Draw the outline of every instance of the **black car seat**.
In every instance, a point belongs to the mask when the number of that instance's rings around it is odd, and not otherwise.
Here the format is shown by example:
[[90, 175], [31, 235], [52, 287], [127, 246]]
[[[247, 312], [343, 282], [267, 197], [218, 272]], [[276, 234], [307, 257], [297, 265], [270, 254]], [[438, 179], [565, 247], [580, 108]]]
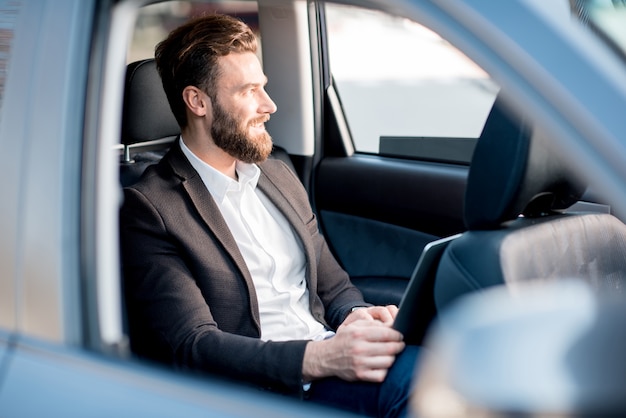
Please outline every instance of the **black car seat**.
[[[126, 74], [123, 111], [121, 140], [124, 150], [120, 164], [120, 182], [123, 187], [131, 185], [137, 181], [147, 166], [160, 160], [180, 133], [180, 129], [168, 103], [154, 59], [145, 59], [128, 64]], [[282, 147], [274, 146], [271, 157], [281, 159], [295, 172], [295, 168], [287, 152]], [[139, 151], [133, 153], [134, 148]]]
[[608, 213], [568, 213], [563, 211], [579, 200], [586, 187], [575, 177], [558, 153], [546, 146], [546, 138], [533, 130], [526, 119], [512, 115], [499, 97], [491, 111], [475, 150], [471, 164], [465, 198], [464, 217], [467, 231], [449, 244], [443, 254], [436, 274], [434, 292], [436, 307], [440, 310], [461, 295], [492, 286], [505, 284], [513, 291], [517, 283], [533, 280], [546, 281], [568, 278], [583, 279], [599, 291], [622, 292], [626, 283], [626, 225]]
[[[159, 161], [172, 143], [180, 133], [180, 129], [170, 108], [157, 71], [154, 59], [146, 59], [132, 63], [127, 66], [124, 99], [122, 126], [122, 142], [124, 151], [120, 167], [120, 181], [123, 186], [131, 185], [137, 181], [147, 166]], [[140, 145], [141, 152], [133, 153], [131, 148]]]

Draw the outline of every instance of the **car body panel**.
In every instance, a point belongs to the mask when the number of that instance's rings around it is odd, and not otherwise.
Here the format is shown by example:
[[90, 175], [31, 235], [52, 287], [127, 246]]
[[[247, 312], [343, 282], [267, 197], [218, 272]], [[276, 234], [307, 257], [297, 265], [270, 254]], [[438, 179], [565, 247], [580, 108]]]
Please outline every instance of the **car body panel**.
[[[11, 197], [7, 216], [2, 216], [12, 243], [9, 253], [13, 256], [11, 262], [1, 264], [2, 276], [14, 278], [16, 284], [10, 293], [13, 297], [17, 328], [25, 332], [61, 341], [67, 336], [75, 342], [79, 337], [78, 312], [78, 225], [76, 220], [80, 218], [79, 191], [80, 178], [76, 175], [80, 168], [82, 120], [85, 81], [88, 61], [88, 40], [83, 35], [89, 26], [90, 2], [65, 0], [54, 4], [53, 10], [31, 2], [22, 2], [17, 15], [15, 35], [2, 112], [1, 136], [4, 150], [0, 162], [7, 170], [2, 194]], [[29, 115], [30, 123], [24, 124], [24, 115]], [[57, 14], [65, 16], [61, 20]]]
[[[32, 340], [22, 340], [14, 344], [15, 349], [8, 365], [4, 371], [5, 381], [0, 392], [0, 415], [8, 417], [57, 415], [67, 417], [134, 417], [148, 415], [152, 417], [184, 416], [189, 417], [240, 417], [261, 416], [284, 417], [313, 417], [328, 413], [327, 409], [312, 405], [304, 409], [301, 401], [222, 381], [184, 375], [150, 365], [145, 365], [112, 358], [106, 359], [79, 349], [70, 349]], [[333, 411], [338, 416], [351, 416]]]

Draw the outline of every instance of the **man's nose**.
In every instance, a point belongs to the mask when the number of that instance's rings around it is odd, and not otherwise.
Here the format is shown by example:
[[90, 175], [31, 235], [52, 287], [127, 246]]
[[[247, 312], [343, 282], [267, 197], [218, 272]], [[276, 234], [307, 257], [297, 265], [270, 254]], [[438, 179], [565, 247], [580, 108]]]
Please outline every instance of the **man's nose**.
[[262, 90], [262, 94], [260, 106], [262, 113], [266, 113], [271, 114], [275, 113], [277, 111], [277, 107], [269, 95], [265, 90]]

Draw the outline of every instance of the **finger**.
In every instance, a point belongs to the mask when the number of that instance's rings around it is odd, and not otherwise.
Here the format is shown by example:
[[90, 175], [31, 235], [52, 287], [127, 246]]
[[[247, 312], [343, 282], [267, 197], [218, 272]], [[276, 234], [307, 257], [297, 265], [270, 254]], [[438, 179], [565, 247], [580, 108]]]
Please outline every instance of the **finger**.
[[365, 340], [372, 342], [402, 342], [404, 338], [402, 334], [398, 331], [389, 327], [385, 326], [376, 326], [370, 323], [367, 329], [362, 331]]
[[385, 356], [389, 355], [394, 356], [398, 354], [403, 351], [406, 345], [405, 343], [400, 341], [396, 341], [374, 342], [369, 341], [365, 343], [368, 345], [362, 346], [363, 354], [374, 357], [377, 356]]
[[354, 369], [361, 370], [373, 370], [388, 369], [394, 364], [396, 356], [394, 355], [381, 355], [377, 356], [369, 356], [361, 357], [355, 360], [358, 364]]
[[398, 342], [403, 341], [404, 337], [400, 332], [379, 321], [365, 320], [357, 320], [349, 324], [344, 324], [338, 329], [338, 333], [347, 334], [349, 339], [356, 341], [385, 342]]
[[380, 323], [375, 325], [382, 325], [382, 323], [373, 319], [370, 314], [363, 312], [359, 311], [365, 311], [365, 309], [361, 309], [350, 313], [339, 327], [339, 329], [344, 328], [347, 326], [357, 326], [364, 327], [374, 325], [375, 321]]
[[390, 314], [393, 319], [395, 320], [399, 310], [397, 306], [395, 305], [387, 305], [386, 307]]
[[367, 308], [367, 312], [371, 315], [372, 318], [380, 321], [386, 324], [393, 322], [393, 317], [391, 313], [387, 307], [379, 306], [375, 306], [373, 307]]
[[359, 370], [355, 372], [355, 376], [356, 380], [364, 381], [369, 382], [380, 383], [384, 381], [388, 373], [388, 369], [367, 369], [365, 370]]
[[369, 311], [369, 308], [360, 308], [353, 311], [349, 314], [344, 322], [345, 323], [353, 322], [360, 319], [363, 320], [370, 320], [374, 319]]

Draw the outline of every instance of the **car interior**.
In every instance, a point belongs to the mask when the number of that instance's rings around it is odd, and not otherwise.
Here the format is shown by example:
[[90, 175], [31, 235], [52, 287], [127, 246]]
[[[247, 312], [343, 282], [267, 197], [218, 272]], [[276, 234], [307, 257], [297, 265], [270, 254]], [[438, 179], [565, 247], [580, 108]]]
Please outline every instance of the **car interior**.
[[[145, 59], [128, 64], [125, 81], [121, 144], [118, 148], [120, 153], [119, 172], [121, 187], [130, 186], [140, 179], [141, 175], [149, 165], [158, 163], [178, 137], [180, 130], [170, 108], [157, 71], [154, 59]], [[409, 277], [400, 277], [381, 275], [383, 277], [352, 277], [353, 282], [363, 293], [366, 301], [379, 305], [399, 305], [407, 286]], [[424, 288], [420, 293], [420, 321], [419, 330], [413, 331], [413, 335], [419, 335], [411, 341], [421, 341], [428, 325], [435, 315], [433, 298], [429, 296], [434, 282], [434, 276], [432, 272], [428, 279], [424, 281]], [[399, 242], [395, 247], [385, 250], [389, 252], [405, 250], [407, 258], [417, 260], [422, 250], [407, 242]], [[295, 173], [296, 170], [287, 151], [275, 145], [270, 158], [282, 159]], [[359, 251], [352, 242], [358, 231], [338, 232], [335, 228], [334, 233], [340, 235], [336, 238], [345, 241], [345, 248]], [[385, 235], [394, 227], [379, 222], [380, 234]]]
[[[391, 137], [380, 138], [380, 153], [358, 152], [351, 145], [351, 132], [336, 82], [329, 68], [323, 66], [315, 76], [320, 97], [314, 94], [316, 145], [312, 155], [303, 154], [283, 141], [285, 134], [276, 124], [267, 127], [278, 131], [278, 139], [271, 157], [283, 160], [296, 172], [311, 195], [311, 202], [329, 246], [354, 283], [372, 304], [400, 304], [410, 280], [421, 280], [415, 297], [420, 307], [413, 342], [419, 345], [438, 312], [461, 295], [499, 284], [511, 285], [539, 277], [546, 281], [575, 276], [584, 276], [598, 289], [617, 291], [623, 284], [626, 259], [620, 249], [626, 247], [626, 226], [614, 216], [603, 213], [579, 214], [577, 202], [589, 198], [586, 188], [551, 148], [545, 146], [543, 136], [499, 95], [493, 104], [478, 138], [463, 141], [458, 138], [423, 138], [429, 151], [423, 156], [386, 154], [383, 150]], [[121, 187], [134, 184], [148, 165], [158, 162], [179, 134], [179, 128], [169, 108], [153, 58], [130, 61], [126, 70], [121, 140], [118, 149]], [[261, 10], [259, 17], [264, 65], [270, 77], [278, 64], [269, 62], [276, 54], [274, 42], [281, 25]], [[429, 260], [428, 272], [415, 279], [422, 250], [430, 243], [455, 235], [441, 254]], [[440, 145], [460, 144], [447, 161], [433, 152], [433, 139], [441, 139]], [[325, 52], [324, 36], [317, 33], [321, 55]], [[455, 155], [471, 155], [471, 161], [460, 161]], [[289, 113], [289, 109], [281, 108], [279, 93], [279, 112]], [[604, 213], [606, 207], [600, 204], [595, 208]]]
[[[290, 154], [282, 145], [284, 136], [271, 120], [268, 128], [276, 140], [271, 157], [283, 160], [298, 174], [303, 184], [309, 187], [312, 204], [316, 209], [320, 226], [337, 258], [363, 293], [367, 301], [378, 305], [399, 304], [421, 251], [428, 242], [461, 229], [459, 208], [467, 170], [466, 166], [451, 164], [437, 165], [393, 158], [388, 160], [365, 154], [357, 155], [346, 146], [346, 132], [340, 128], [342, 114], [341, 103], [333, 100], [334, 84], [332, 77], [328, 76], [325, 89], [323, 128], [319, 134], [323, 145], [315, 157], [302, 156], [290, 146]], [[179, 128], [171, 112], [152, 58], [143, 58], [127, 64], [125, 82], [121, 140], [118, 149], [120, 164], [120, 182], [122, 187], [135, 183], [148, 165], [158, 162], [179, 133]], [[447, 189], [447, 193], [433, 196], [427, 190], [433, 187], [420, 179], [427, 177], [437, 176]], [[263, 57], [266, 68], [268, 61], [266, 57], [272, 37], [278, 26], [272, 26], [270, 36], [263, 32]], [[403, 211], [391, 214], [389, 202], [405, 200]], [[264, 31], [262, 9], [259, 18], [247, 18], [254, 25], [260, 24], [260, 31]], [[390, 182], [401, 182], [401, 188], [390, 189], [386, 186]], [[363, 182], [376, 187], [375, 193], [363, 186]], [[316, 159], [320, 160], [315, 170], [308, 168]], [[424, 203], [414, 199], [418, 195], [427, 196]], [[429, 204], [428, 199], [437, 199], [436, 208]], [[283, 61], [288, 58], [289, 51], [285, 51]], [[427, 212], [427, 216], [419, 216], [418, 212]]]
[[434, 293], [437, 309], [441, 310], [461, 295], [497, 285], [515, 286], [533, 280], [547, 282], [562, 279], [583, 278], [599, 292], [620, 292], [624, 285], [626, 266], [626, 226], [613, 215], [604, 213], [565, 211], [582, 198], [587, 187], [554, 150], [545, 145], [546, 137], [533, 128], [528, 119], [512, 114], [501, 99], [497, 99], [476, 147], [470, 168], [464, 206], [467, 230], [445, 249], [436, 275]]

